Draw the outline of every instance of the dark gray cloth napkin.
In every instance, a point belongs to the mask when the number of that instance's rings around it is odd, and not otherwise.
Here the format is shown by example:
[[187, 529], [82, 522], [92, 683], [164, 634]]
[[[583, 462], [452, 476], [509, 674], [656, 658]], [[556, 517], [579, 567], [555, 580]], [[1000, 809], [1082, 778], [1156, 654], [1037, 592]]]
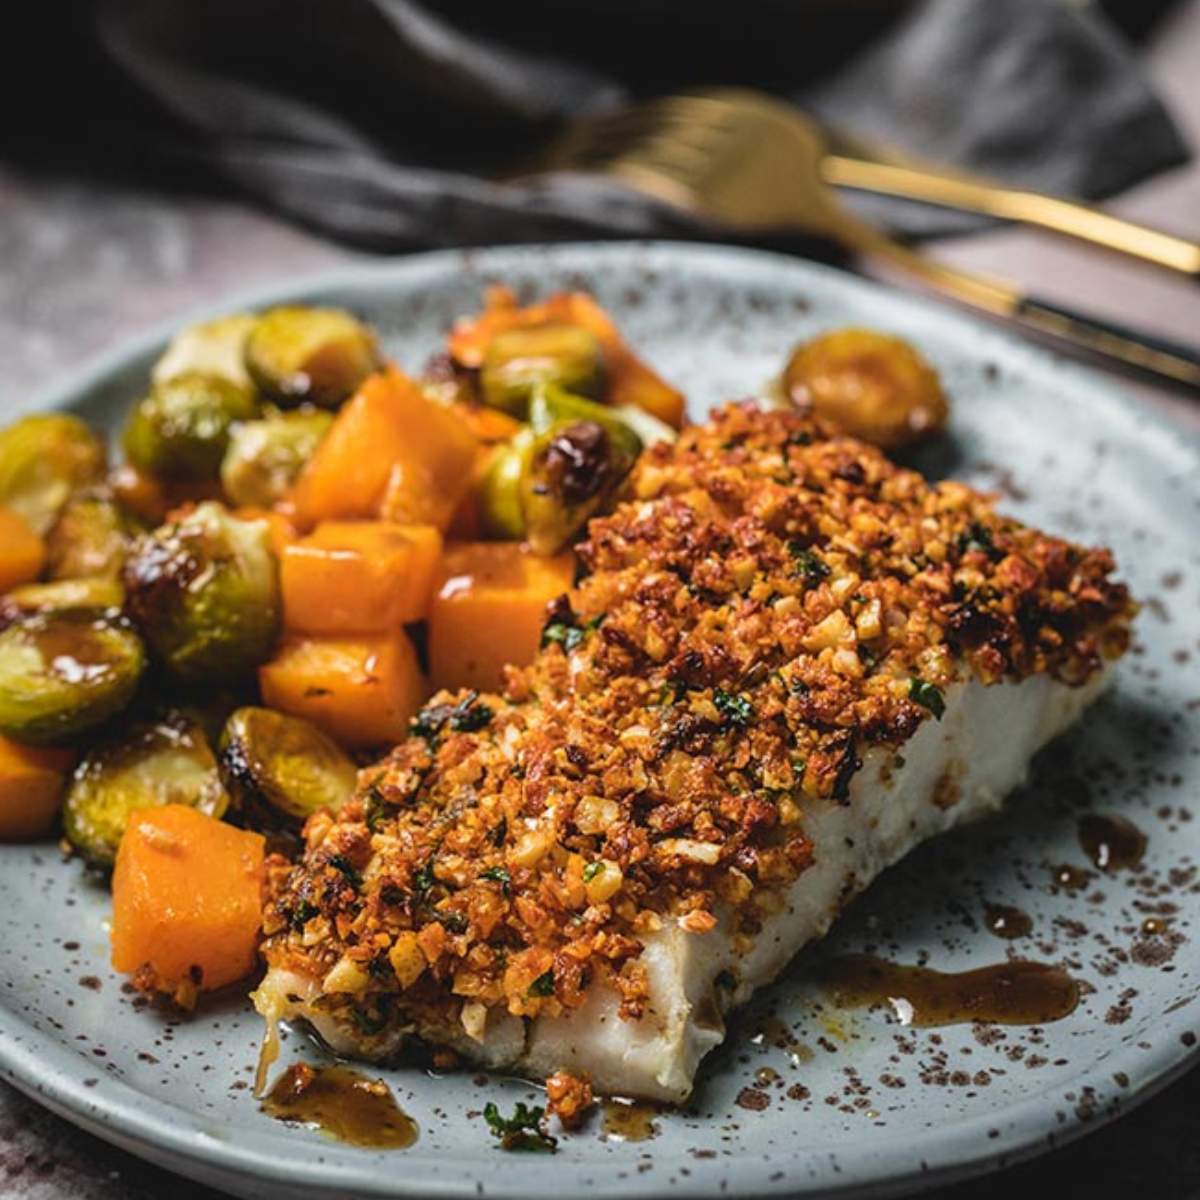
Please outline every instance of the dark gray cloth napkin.
[[[934, 0], [910, 5], [886, 0], [741, 0], [715, 5], [699, 0], [425, 0], [100, 0], [92, 10], [93, 31], [105, 55], [140, 91], [148, 111], [169, 117], [146, 132], [152, 149], [224, 178], [284, 213], [348, 242], [385, 249], [600, 235], [696, 235], [693, 223], [614, 185], [583, 177], [561, 177], [521, 187], [490, 182], [497, 171], [573, 116], [612, 110], [634, 98], [685, 86], [729, 82], [765, 86], [827, 121], [923, 155], [1049, 191], [1099, 199], [1187, 156], [1185, 148], [1121, 36], [1095, 7], [1061, 0]], [[963, 227], [962, 218], [928, 207], [864, 198], [864, 212], [902, 234], [921, 235]]]

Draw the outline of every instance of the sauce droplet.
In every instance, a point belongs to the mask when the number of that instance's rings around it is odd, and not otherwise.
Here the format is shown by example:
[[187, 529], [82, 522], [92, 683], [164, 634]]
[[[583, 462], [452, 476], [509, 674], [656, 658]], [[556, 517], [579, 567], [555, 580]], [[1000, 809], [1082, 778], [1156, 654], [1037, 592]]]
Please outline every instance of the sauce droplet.
[[1071, 891], [1077, 891], [1086, 886], [1093, 877], [1093, 873], [1087, 869], [1068, 864], [1064, 864], [1051, 868], [1054, 883], [1058, 886]]
[[271, 1089], [261, 1105], [263, 1111], [283, 1121], [301, 1124], [348, 1144], [371, 1149], [402, 1149], [414, 1144], [419, 1136], [415, 1122], [400, 1109], [386, 1084], [343, 1066], [312, 1067], [302, 1062], [289, 1067]]
[[1032, 919], [1020, 909], [1013, 906], [994, 904], [985, 904], [985, 917], [986, 925], [990, 932], [998, 937], [1010, 940], [1026, 936], [1032, 931], [1033, 925]]
[[1134, 824], [1125, 817], [1114, 814], [1087, 814], [1080, 819], [1078, 830], [1080, 844], [1096, 867], [1104, 871], [1111, 871], [1138, 866], [1148, 845], [1146, 835]]
[[1081, 996], [1077, 982], [1059, 967], [1032, 961], [1010, 961], [959, 973], [944, 973], [923, 967], [894, 964], [869, 954], [838, 957], [829, 963], [823, 980], [837, 1005], [855, 1009], [887, 1003], [902, 1026], [940, 1026], [977, 1021], [1014, 1025], [1047, 1023], [1068, 1016], [1076, 1007]]
[[602, 1134], [608, 1139], [633, 1142], [643, 1141], [658, 1135], [659, 1129], [656, 1119], [662, 1110], [655, 1104], [615, 1097], [605, 1101], [602, 1108]]

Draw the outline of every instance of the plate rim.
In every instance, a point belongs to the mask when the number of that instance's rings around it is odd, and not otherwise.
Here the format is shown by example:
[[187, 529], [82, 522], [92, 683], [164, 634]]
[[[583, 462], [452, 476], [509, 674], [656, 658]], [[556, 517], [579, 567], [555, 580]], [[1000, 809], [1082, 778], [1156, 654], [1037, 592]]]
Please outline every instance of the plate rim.
[[[412, 289], [424, 275], [440, 280], [456, 272], [502, 275], [539, 257], [580, 258], [591, 264], [638, 270], [647, 255], [664, 255], [691, 269], [716, 273], [726, 265], [794, 276], [798, 290], [809, 287], [912, 312], [941, 326], [953, 341], [976, 337], [980, 362], [995, 357], [1003, 368], [1018, 367], [1035, 382], [1060, 382], [1072, 389], [1090, 389], [1097, 403], [1167, 440], [1159, 446], [1200, 463], [1200, 434], [1156, 408], [1134, 399], [1108, 376], [935, 299], [914, 294], [824, 264], [763, 250], [701, 242], [650, 240], [616, 240], [457, 248], [282, 278], [229, 294], [223, 301], [194, 306], [100, 352], [13, 406], [13, 416], [67, 407], [98, 388], [134, 360], [151, 354], [182, 326], [238, 308], [254, 308], [309, 294], [398, 283]], [[774, 1164], [783, 1174], [772, 1179], [761, 1161], [731, 1167], [730, 1175], [745, 1171], [750, 1195], [800, 1194], [818, 1187], [822, 1194], [889, 1193], [911, 1186], [931, 1187], [1026, 1159], [1089, 1133], [1160, 1091], [1196, 1064], [1200, 1053], [1181, 1044], [1181, 1035], [1193, 1027], [1184, 1007], [1159, 1021], [1163, 1039], [1150, 1054], [1117, 1044], [1113, 1056], [1103, 1058], [1106, 1074], [1127, 1065], [1139, 1083], [1123, 1094], [1120, 1105], [1087, 1121], [1058, 1126], [1053, 1111], [1062, 1104], [1046, 1087], [996, 1112], [956, 1120], [919, 1143], [928, 1153], [920, 1162], [912, 1135], [876, 1133], [868, 1150], [847, 1161], [835, 1179], [825, 1172], [803, 1181], [786, 1168], [802, 1163], [800, 1150]], [[100, 1137], [192, 1177], [220, 1185], [220, 1179], [262, 1183], [278, 1182], [277, 1164], [264, 1147], [245, 1148], [204, 1131], [205, 1119], [175, 1104], [155, 1101], [130, 1083], [104, 1076], [94, 1090], [84, 1087], [78, 1054], [0, 1005], [0, 1076], [40, 1103]], [[379, 1197], [464, 1197], [480, 1194], [517, 1199], [528, 1195], [529, 1168], [507, 1171], [508, 1181], [479, 1193], [469, 1181], [441, 1177], [407, 1178], [380, 1171], [364, 1156], [363, 1166], [348, 1169], [335, 1161], [290, 1160], [288, 1182], [297, 1195], [355, 1194]], [[600, 1197], [651, 1197], [665, 1194], [663, 1181], [616, 1178], [626, 1163], [568, 1164], [570, 1182]], [[1055, 1090], [1095, 1077], [1096, 1060], [1054, 1085]], [[708, 1187], [696, 1172], [688, 1181], [687, 1195], [717, 1195], [715, 1177]], [[988, 1136], [1001, 1123], [999, 1136]]]

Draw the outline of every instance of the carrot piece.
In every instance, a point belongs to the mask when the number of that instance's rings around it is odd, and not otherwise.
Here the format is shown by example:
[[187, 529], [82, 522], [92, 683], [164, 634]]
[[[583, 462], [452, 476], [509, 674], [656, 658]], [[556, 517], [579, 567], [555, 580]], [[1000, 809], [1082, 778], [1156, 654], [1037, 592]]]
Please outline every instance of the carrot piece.
[[67, 776], [75, 760], [75, 752], [69, 749], [27, 746], [0, 735], [0, 842], [14, 842], [42, 837], [50, 831], [60, 807]]
[[347, 402], [298, 479], [289, 496], [297, 526], [306, 530], [322, 520], [375, 518], [445, 528], [466, 490], [478, 442], [452, 410], [429, 399], [403, 373], [391, 368], [368, 379], [351, 400]]
[[477, 315], [457, 322], [448, 339], [449, 354], [462, 366], [475, 369], [481, 365], [488, 344], [497, 333], [554, 322], [578, 325], [594, 335], [603, 348], [609, 373], [609, 384], [605, 402], [615, 406], [634, 404], [676, 428], [683, 424], [684, 398], [628, 347], [611, 318], [592, 296], [582, 292], [565, 292], [552, 295], [543, 302], [522, 308], [518, 306], [515, 296], [508, 288], [492, 288], [486, 293], [484, 311]]
[[36, 580], [45, 564], [46, 551], [43, 539], [34, 531], [20, 514], [8, 508], [0, 508], [0, 593]]
[[467, 687], [488, 691], [498, 688], [505, 664], [525, 665], [531, 661], [539, 645], [547, 604], [571, 588], [574, 564], [571, 552], [551, 558], [538, 557], [519, 544], [508, 542], [469, 542], [447, 544], [430, 614], [429, 645], [432, 681], [435, 689]]
[[309, 535], [284, 547], [281, 559], [281, 584], [285, 629], [295, 632], [334, 636], [362, 633], [385, 633], [426, 617], [443, 542], [439, 530], [431, 525], [405, 525], [386, 522], [323, 522]]
[[264, 839], [260, 834], [237, 829], [184, 804], [140, 809], [132, 813], [118, 849], [113, 878], [112, 961], [115, 970], [138, 974], [138, 985], [173, 994], [182, 1005], [189, 1006], [197, 990], [214, 990], [250, 974], [256, 964], [264, 877]]
[[412, 644], [402, 630], [387, 636], [333, 639], [296, 636], [286, 639], [272, 660], [258, 669], [263, 704], [310, 721], [342, 744], [353, 748], [390, 745], [407, 735], [409, 722], [425, 698], [427, 687]]
[[450, 406], [450, 410], [461, 420], [478, 440], [486, 446], [498, 442], [507, 441], [520, 431], [522, 423], [507, 413], [485, 405], [459, 402]]

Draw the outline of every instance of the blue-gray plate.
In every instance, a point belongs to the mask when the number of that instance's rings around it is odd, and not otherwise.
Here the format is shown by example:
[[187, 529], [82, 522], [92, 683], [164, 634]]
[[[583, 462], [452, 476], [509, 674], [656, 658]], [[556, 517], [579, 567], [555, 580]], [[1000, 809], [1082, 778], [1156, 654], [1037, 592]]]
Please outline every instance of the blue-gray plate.
[[[925, 847], [885, 876], [732, 1027], [726, 1045], [705, 1064], [692, 1105], [657, 1117], [651, 1140], [619, 1141], [594, 1124], [563, 1139], [554, 1157], [500, 1152], [479, 1116], [485, 1102], [534, 1098], [528, 1084], [461, 1073], [433, 1077], [413, 1067], [382, 1072], [421, 1133], [408, 1151], [358, 1150], [261, 1114], [250, 1090], [260, 1025], [239, 996], [219, 997], [179, 1021], [139, 1005], [108, 965], [108, 894], [52, 846], [0, 846], [0, 1073], [82, 1127], [161, 1164], [244, 1197], [415, 1197], [877, 1195], [988, 1170], [1095, 1129], [1185, 1070], [1200, 1029], [1200, 981], [1192, 936], [1200, 908], [1200, 680], [1200, 451], [1194, 441], [1133, 405], [1106, 381], [953, 312], [821, 267], [756, 252], [680, 245], [616, 244], [429, 254], [253, 296], [231, 297], [224, 310], [300, 298], [346, 305], [368, 317], [402, 365], [419, 368], [456, 315], [476, 309], [483, 284], [504, 280], [525, 296], [578, 285], [595, 291], [642, 354], [687, 391], [695, 419], [718, 401], [754, 394], [796, 341], [833, 326], [868, 325], [911, 338], [938, 368], [954, 404], [950, 437], [923, 453], [920, 466], [1002, 492], [1007, 511], [1074, 539], [1109, 545], [1144, 608], [1114, 686], [1077, 728], [1037, 761], [1031, 781], [999, 818]], [[889, 1011], [839, 1012], [810, 983], [821, 955], [872, 948], [894, 960], [956, 970], [1018, 956], [1063, 964], [1084, 985], [1084, 999], [1068, 1018], [1039, 1027], [902, 1028]], [[32, 407], [73, 409], [113, 430], [171, 331], [165, 329], [117, 351]], [[1083, 813], [1123, 813], [1149, 836], [1141, 866], [1105, 874], [1090, 866], [1077, 836]], [[1029, 935], [1005, 942], [989, 930], [988, 905], [1014, 905], [1032, 920]], [[1084, 888], [1059, 884], [1063, 865], [1093, 870]], [[319, 1053], [298, 1031], [285, 1042], [285, 1057]]]

